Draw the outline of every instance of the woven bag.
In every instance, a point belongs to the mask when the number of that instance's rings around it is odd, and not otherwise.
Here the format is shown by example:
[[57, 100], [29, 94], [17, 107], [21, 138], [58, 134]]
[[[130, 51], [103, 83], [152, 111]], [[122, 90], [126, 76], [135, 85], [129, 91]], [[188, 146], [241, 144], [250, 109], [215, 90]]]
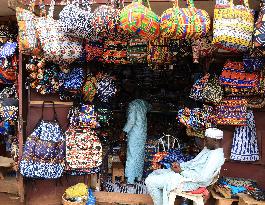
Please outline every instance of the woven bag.
[[92, 61], [97, 62], [101, 62], [103, 61], [102, 54], [103, 56], [104, 46], [104, 41], [100, 38], [93, 38], [95, 39], [86, 40], [85, 50], [86, 52], [86, 61], [88, 62]]
[[[40, 49], [36, 35], [35, 22], [34, 23], [35, 18], [37, 18], [35, 14], [34, 15], [35, 0], [31, 0], [29, 4], [29, 9], [26, 9], [19, 7], [16, 8], [16, 16], [18, 24], [19, 44], [19, 50], [24, 54], [30, 54], [34, 53], [35, 55], [39, 53]], [[39, 5], [42, 5], [42, 0], [39, 3]], [[40, 14], [44, 14], [41, 11]]]
[[221, 86], [217, 77], [215, 76], [211, 76], [202, 91], [202, 97], [205, 102], [214, 103], [212, 104], [217, 104], [222, 100], [223, 96], [223, 90]]
[[172, 59], [171, 53], [169, 51], [169, 42], [166, 38], [162, 38], [161, 37], [149, 42], [148, 49], [147, 54], [148, 52], [147, 58], [148, 64], [156, 64], [154, 65], [161, 64], [167, 64], [171, 63]]
[[61, 26], [58, 20], [53, 20], [53, 16], [55, 4], [55, 0], [52, 0], [47, 17], [41, 17], [35, 20], [37, 33], [40, 40], [43, 51], [43, 55], [46, 60], [51, 61], [55, 63], [62, 64], [71, 63], [80, 58], [82, 54], [82, 42], [77, 38], [67, 37], [62, 30]]
[[196, 81], [191, 90], [190, 93], [189, 97], [194, 100], [199, 101], [203, 101], [203, 99], [204, 99], [202, 95], [203, 91], [207, 84], [209, 80], [210, 76], [210, 75], [208, 72], [206, 75]]
[[91, 11], [90, 5], [89, 4], [84, 2], [84, 0], [82, 2], [82, 6], [80, 9], [79, 5], [79, 1], [77, 0], [73, 0], [71, 4], [70, 1], [71, 0], [67, 0], [67, 4], [59, 14], [59, 21], [61, 25], [63, 30], [67, 35], [75, 37], [84, 38], [88, 38], [92, 36], [93, 36], [92, 30], [93, 32], [92, 22], [93, 17], [94, 19], [94, 15]]
[[258, 47], [263, 48], [265, 47], [265, 22], [264, 18], [265, 12], [265, 6], [264, 1], [261, 1], [260, 10], [259, 16], [257, 21], [256, 21], [254, 30], [253, 41], [254, 47]]
[[139, 64], [143, 63], [147, 63], [147, 50], [148, 42], [144, 39], [141, 38], [137, 36], [133, 36], [135, 37], [132, 37], [128, 44], [128, 60], [132, 63], [139, 63]]
[[149, 8], [145, 7], [142, 3], [142, 0], [137, 0], [126, 6], [121, 10], [120, 17], [121, 26], [124, 30], [129, 32], [133, 34], [137, 34], [142, 38], [149, 39], [147, 40], [152, 40], [158, 37], [160, 32], [160, 20], [158, 16], [151, 10], [150, 5], [148, 0], [147, 1]]
[[254, 29], [254, 15], [253, 10], [250, 10], [248, 0], [244, 0], [244, 5], [236, 6], [233, 4], [233, 0], [231, 0], [227, 7], [222, 6], [222, 7], [216, 4], [214, 11], [213, 34], [213, 41], [212, 43], [221, 48], [227, 50], [245, 52], [251, 47], [252, 43], [252, 37]]
[[179, 0], [175, 0], [173, 8], [167, 9], [161, 16], [160, 32], [162, 37], [181, 39], [185, 39], [196, 38], [206, 35], [210, 29], [210, 24], [211, 22], [208, 13], [204, 10], [199, 9], [195, 8], [193, 0], [187, 0], [188, 8], [179, 8], [178, 1]]
[[128, 64], [129, 62], [127, 59], [127, 41], [109, 40], [107, 41], [106, 41], [104, 45], [103, 59], [104, 61], [102, 62], [109, 64]]

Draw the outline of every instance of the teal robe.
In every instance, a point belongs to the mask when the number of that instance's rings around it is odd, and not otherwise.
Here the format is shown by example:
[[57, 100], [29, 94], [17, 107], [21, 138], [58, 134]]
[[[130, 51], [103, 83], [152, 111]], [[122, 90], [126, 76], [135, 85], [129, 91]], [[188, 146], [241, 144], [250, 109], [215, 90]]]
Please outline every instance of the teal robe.
[[151, 106], [145, 101], [140, 99], [136, 99], [129, 104], [127, 116], [127, 122], [123, 129], [124, 132], [126, 132], [128, 137], [127, 142], [127, 158], [126, 162], [125, 175], [129, 184], [133, 184], [136, 178], [141, 179], [143, 174], [144, 160], [144, 156], [145, 146], [147, 134], [147, 117], [146, 115]]

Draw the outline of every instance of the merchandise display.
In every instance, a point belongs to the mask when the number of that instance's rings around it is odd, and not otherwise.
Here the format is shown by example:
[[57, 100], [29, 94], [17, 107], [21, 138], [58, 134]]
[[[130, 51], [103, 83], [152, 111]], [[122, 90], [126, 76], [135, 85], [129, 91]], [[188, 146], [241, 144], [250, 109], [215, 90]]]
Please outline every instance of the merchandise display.
[[[233, 198], [238, 193], [248, 194], [257, 200], [264, 200], [264, 179], [253, 171], [260, 173], [265, 164], [262, 152], [264, 145], [262, 137], [263, 129], [263, 114], [265, 103], [265, 53], [263, 49], [265, 0], [258, 6], [257, 2], [243, 0], [239, 6], [232, 0], [220, 0], [203, 2], [191, 0], [184, 2], [174, 0], [173, 6], [165, 2], [134, 0], [130, 2], [115, 0], [104, 2], [86, 0], [48, 1], [29, 0], [31, 2], [19, 1], [15, 7], [16, 15], [0, 22], [0, 157], [7, 157], [13, 160], [12, 167], [7, 172], [0, 167], [0, 179], [5, 177], [16, 176], [20, 189], [27, 194], [26, 204], [38, 204], [32, 198], [38, 198], [34, 192], [28, 193], [29, 185], [46, 193], [42, 196], [52, 205], [59, 192], [63, 205], [94, 205], [101, 202], [101, 191], [116, 192], [117, 196], [109, 192], [113, 204], [136, 204], [137, 194], [150, 194], [155, 205], [169, 205], [176, 194], [207, 192], [211, 185], [221, 196]], [[130, 203], [125, 196], [116, 201], [118, 194], [136, 194]], [[242, 178], [249, 175], [250, 180]]]

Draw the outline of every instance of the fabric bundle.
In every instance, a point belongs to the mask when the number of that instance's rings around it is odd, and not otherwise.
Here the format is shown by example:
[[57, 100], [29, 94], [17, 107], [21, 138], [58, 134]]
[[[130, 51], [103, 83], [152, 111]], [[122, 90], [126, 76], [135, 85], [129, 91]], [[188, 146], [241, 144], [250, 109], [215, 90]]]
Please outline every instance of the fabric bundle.
[[252, 110], [248, 110], [247, 115], [247, 125], [245, 126], [236, 127], [235, 129], [233, 141], [232, 146], [230, 159], [240, 161], [258, 161], [260, 157], [259, 156], [259, 151], [257, 139], [256, 129], [254, 115]]
[[228, 98], [224, 98], [216, 107], [216, 116], [217, 124], [222, 125], [244, 126], [246, 126], [247, 120], [247, 100], [237, 97], [230, 97]]
[[116, 41], [109, 40], [105, 42], [104, 46], [104, 50], [103, 55], [104, 63], [111, 64], [128, 64], [129, 62], [127, 59], [127, 41], [122, 41], [114, 40]]

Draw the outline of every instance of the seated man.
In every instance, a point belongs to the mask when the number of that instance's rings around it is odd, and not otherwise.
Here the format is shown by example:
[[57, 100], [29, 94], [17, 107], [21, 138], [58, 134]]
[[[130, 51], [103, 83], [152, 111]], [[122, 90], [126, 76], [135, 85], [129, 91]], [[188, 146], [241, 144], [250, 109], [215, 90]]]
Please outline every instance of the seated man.
[[214, 178], [220, 170], [225, 161], [223, 150], [221, 147], [221, 140], [223, 137], [223, 133], [221, 130], [214, 128], [208, 128], [205, 133], [205, 147], [193, 160], [179, 164], [177, 162], [173, 163], [171, 169], [164, 169], [156, 170], [148, 176], [145, 182], [148, 190], [154, 202], [154, 205], [168, 205], [168, 196], [169, 192], [175, 189], [182, 191], [193, 191], [201, 187], [206, 187], [210, 185]]

